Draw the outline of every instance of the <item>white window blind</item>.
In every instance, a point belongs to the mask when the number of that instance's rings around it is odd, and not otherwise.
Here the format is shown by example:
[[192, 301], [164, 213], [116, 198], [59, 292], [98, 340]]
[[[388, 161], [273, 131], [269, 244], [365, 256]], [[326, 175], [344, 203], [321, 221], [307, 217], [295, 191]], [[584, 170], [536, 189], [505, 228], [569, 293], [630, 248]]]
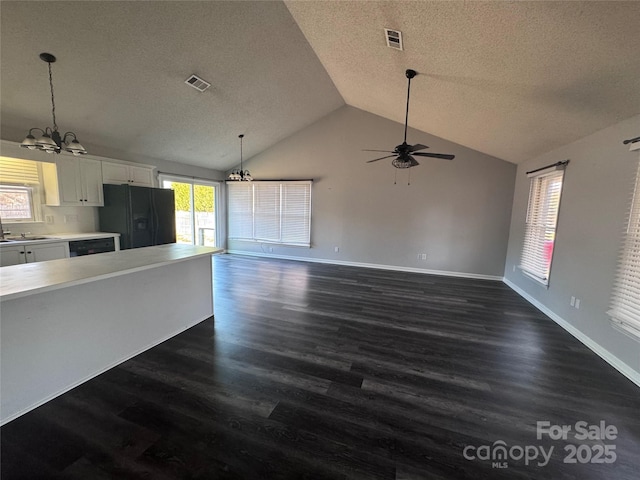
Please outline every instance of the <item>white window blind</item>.
[[311, 181], [256, 181], [252, 182], [227, 182], [229, 197], [229, 238], [290, 245], [305, 246], [310, 246], [311, 206]]
[[520, 266], [523, 272], [544, 285], [548, 285], [555, 238], [556, 228], [563, 182], [564, 166], [560, 169], [556, 166], [530, 175], [531, 179], [529, 201], [527, 212], [525, 234]]
[[25, 185], [38, 185], [40, 181], [39, 171], [37, 162], [33, 161], [4, 157], [0, 157], [0, 184]]
[[289, 243], [305, 245], [310, 244], [309, 239], [311, 212], [311, 191], [310, 184], [293, 184], [289, 183], [283, 185], [282, 235]]
[[622, 253], [620, 257], [617, 276], [614, 284], [609, 314], [615, 327], [640, 340], [640, 184], [640, 161], [636, 176], [635, 187], [631, 203], [628, 219], [626, 232], [623, 241]]
[[229, 238], [253, 238], [253, 186], [249, 183], [240, 183], [227, 184], [229, 195], [228, 193]]
[[271, 242], [280, 242], [281, 238], [281, 224], [280, 220], [281, 214], [281, 185], [277, 183], [263, 182], [265, 183], [254, 183], [254, 238], [257, 240]]

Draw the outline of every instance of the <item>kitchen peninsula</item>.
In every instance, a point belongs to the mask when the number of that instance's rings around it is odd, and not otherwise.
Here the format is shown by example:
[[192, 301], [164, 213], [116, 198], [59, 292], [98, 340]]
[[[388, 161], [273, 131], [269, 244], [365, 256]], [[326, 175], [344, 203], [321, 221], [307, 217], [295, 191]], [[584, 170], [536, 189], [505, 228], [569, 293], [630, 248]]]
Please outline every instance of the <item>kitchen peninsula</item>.
[[216, 248], [170, 244], [29, 264], [2, 267], [0, 271], [0, 301], [1, 383], [0, 424], [5, 423], [15, 418], [137, 354], [152, 347], [213, 315], [213, 289], [211, 256], [222, 251]]

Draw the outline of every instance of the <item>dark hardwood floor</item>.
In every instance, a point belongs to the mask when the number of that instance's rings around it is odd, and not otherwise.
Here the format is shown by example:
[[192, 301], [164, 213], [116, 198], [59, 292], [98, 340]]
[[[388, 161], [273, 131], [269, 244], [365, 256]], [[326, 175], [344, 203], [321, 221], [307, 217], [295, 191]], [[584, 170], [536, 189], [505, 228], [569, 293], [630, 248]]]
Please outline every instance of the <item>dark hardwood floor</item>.
[[[638, 479], [640, 468], [640, 389], [500, 282], [443, 277], [226, 255], [215, 257], [215, 320], [209, 319], [2, 427], [1, 432], [1, 480], [50, 478], [99, 479], [490, 479]], [[566, 440], [536, 439], [537, 421], [574, 426], [578, 423], [615, 425], [619, 432], [614, 440], [578, 440], [571, 432]], [[501, 440], [510, 451], [505, 468], [496, 468], [490, 460], [466, 459], [463, 453], [496, 452]], [[589, 459], [602, 460], [603, 445], [615, 445], [615, 463], [580, 463]], [[539, 454], [527, 466], [517, 447]], [[577, 463], [563, 463], [573, 445], [579, 452]], [[544, 467], [540, 448], [554, 451]]]

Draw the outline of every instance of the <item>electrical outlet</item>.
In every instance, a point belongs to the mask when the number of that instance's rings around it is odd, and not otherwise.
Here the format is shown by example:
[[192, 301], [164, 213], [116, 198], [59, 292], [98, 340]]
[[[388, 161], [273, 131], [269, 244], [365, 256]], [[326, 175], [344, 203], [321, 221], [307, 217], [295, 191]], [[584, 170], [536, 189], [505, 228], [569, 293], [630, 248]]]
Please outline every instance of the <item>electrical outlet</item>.
[[576, 302], [576, 300], [575, 296], [571, 296], [570, 302], [570, 306], [574, 307]]
[[71, 215], [65, 215], [64, 218], [65, 223], [77, 223], [78, 221], [78, 215], [73, 214]]
[[517, 266], [513, 265], [512, 270], [514, 273], [516, 271], [516, 267]]
[[578, 297], [575, 302], [575, 308], [578, 309], [580, 308], [581, 301]]
[[273, 252], [273, 247], [269, 247], [269, 252]]
[[338, 246], [335, 246], [334, 248], [334, 252], [337, 253], [339, 253], [340, 249]]
[[45, 218], [46, 223], [49, 224], [54, 224], [54, 216], [52, 215], [46, 215]]
[[421, 254], [421, 260], [427, 260], [427, 255], [428, 254], [425, 253]]

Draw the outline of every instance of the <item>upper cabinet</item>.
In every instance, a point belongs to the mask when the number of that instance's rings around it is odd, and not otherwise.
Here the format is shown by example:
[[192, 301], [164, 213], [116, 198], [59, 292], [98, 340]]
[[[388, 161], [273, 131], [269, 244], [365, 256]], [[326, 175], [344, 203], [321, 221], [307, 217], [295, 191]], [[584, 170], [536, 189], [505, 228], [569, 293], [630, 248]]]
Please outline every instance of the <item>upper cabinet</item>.
[[45, 190], [46, 205], [53, 206], [104, 206], [102, 185], [103, 181], [102, 172], [102, 161], [85, 158], [59, 156], [54, 163], [43, 163], [43, 174]]
[[102, 165], [103, 184], [128, 184], [134, 186], [140, 186], [153, 187], [153, 167], [130, 165], [126, 164], [105, 162], [103, 160]]

